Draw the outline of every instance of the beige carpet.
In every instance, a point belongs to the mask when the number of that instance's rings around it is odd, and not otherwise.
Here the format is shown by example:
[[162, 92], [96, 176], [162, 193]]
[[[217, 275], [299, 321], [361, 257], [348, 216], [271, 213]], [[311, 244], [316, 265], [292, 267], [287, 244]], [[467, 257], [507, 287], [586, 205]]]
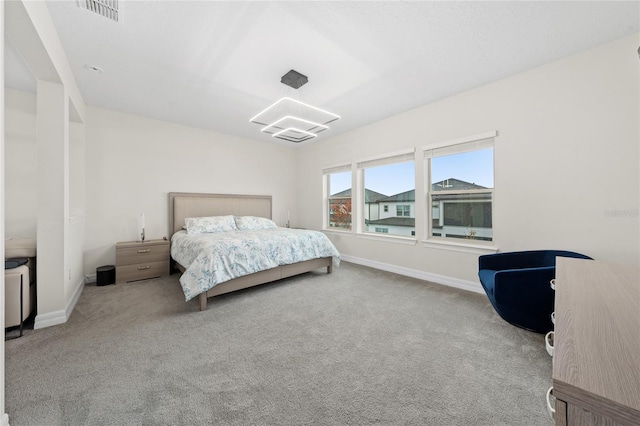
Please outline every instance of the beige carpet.
[[551, 360], [545, 351], [542, 336], [508, 325], [493, 312], [487, 297], [342, 262], [333, 274], [313, 273], [211, 299], [207, 312], [198, 312], [197, 300], [185, 303], [176, 275], [160, 279], [100, 287], [87, 284], [72, 316], [66, 324], [28, 332], [24, 337], [6, 342], [6, 409], [12, 425], [403, 425], [536, 425], [553, 425], [546, 412], [544, 393], [551, 384]]

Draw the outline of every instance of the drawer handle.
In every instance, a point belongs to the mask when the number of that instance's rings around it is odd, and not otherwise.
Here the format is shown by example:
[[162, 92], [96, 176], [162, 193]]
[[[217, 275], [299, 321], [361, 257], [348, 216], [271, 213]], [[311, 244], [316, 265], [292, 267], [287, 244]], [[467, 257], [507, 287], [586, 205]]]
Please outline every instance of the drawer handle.
[[148, 266], [140, 266], [136, 268], [139, 270], [143, 270], [150, 269], [151, 267], [151, 265], [146, 265]]
[[[548, 390], [546, 394], [546, 398], [547, 408], [549, 414], [551, 418], [555, 420], [555, 415], [556, 411], [555, 406], [555, 397], [553, 397], [552, 390], [553, 392], [553, 386], [548, 389]], [[551, 402], [551, 398], [554, 398], [554, 404], [552, 406]]]
[[556, 288], [556, 279], [554, 278], [550, 280], [550, 286], [554, 291]]
[[545, 336], [545, 343], [546, 349], [550, 356], [554, 356], [554, 341], [553, 343], [554, 337], [554, 331], [549, 331]]
[[555, 325], [555, 319], [556, 321], [555, 315], [555, 311], [551, 313], [551, 320], [554, 325]]
[[140, 253], [147, 253], [151, 251], [151, 249], [141, 249], [136, 252]]

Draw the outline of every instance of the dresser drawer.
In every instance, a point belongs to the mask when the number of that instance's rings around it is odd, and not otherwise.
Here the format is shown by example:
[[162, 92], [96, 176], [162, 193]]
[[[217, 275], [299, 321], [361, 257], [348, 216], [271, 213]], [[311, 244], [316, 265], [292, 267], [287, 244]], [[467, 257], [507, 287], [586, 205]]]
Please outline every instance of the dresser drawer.
[[157, 277], [165, 275], [169, 275], [169, 264], [168, 259], [166, 260], [157, 261], [128, 265], [116, 266], [116, 282], [124, 282], [133, 281]]
[[128, 265], [158, 261], [169, 261], [169, 244], [140, 244], [132, 247], [117, 247], [116, 254], [116, 266]]

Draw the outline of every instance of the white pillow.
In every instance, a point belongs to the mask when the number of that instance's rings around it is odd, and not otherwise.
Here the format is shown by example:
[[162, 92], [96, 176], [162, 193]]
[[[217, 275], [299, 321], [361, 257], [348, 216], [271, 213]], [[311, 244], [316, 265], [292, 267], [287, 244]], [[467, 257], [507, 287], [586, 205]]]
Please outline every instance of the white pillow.
[[237, 229], [233, 215], [228, 215], [224, 216], [203, 217], [189, 218], [185, 218], [186, 229], [188, 234], [211, 233], [218, 233], [232, 231], [236, 231]]
[[235, 216], [234, 218], [238, 230], [253, 230], [270, 229], [277, 228], [277, 225], [271, 220], [267, 218], [251, 216]]

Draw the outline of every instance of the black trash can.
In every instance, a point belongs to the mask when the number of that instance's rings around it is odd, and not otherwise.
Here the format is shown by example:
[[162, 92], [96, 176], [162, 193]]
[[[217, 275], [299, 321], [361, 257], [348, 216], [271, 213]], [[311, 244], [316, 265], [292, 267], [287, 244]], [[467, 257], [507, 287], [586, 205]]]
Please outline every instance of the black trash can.
[[96, 286], [102, 286], [111, 284], [115, 284], [116, 275], [115, 266], [111, 265], [107, 265], [96, 268], [96, 272], [97, 276], [96, 281]]

